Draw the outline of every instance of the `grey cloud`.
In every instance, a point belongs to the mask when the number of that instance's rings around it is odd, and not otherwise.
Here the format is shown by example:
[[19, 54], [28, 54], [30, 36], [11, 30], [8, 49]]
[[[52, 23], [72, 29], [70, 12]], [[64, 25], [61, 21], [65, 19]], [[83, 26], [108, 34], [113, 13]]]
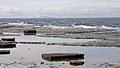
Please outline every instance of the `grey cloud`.
[[1, 12], [0, 10], [0, 17], [39, 17], [44, 16], [59, 17], [110, 17], [108, 16], [113, 17], [111, 16], [115, 17], [116, 15], [116, 17], [120, 16], [120, 7], [98, 7], [100, 8], [96, 7], [78, 7], [64, 8], [13, 8], [9, 7], [7, 8], [0, 8]]

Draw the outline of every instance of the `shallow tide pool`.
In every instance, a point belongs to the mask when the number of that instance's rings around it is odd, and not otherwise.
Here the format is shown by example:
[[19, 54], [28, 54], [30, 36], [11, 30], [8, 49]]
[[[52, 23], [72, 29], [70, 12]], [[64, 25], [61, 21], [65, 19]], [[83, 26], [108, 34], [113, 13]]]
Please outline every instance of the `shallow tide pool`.
[[65, 42], [69, 43], [73, 43], [77, 42], [84, 43], [92, 41], [96, 41], [96, 39], [76, 39], [64, 38], [60, 38], [46, 37], [40, 37], [32, 35], [33, 36], [28, 36], [22, 35], [24, 36], [1, 36], [0, 38], [15, 38], [17, 40], [15, 41], [22, 42], [48, 42], [46, 43], [50, 42], [61, 43]]
[[[115, 68], [115, 67], [120, 68], [119, 65], [120, 67], [120, 56], [119, 51], [120, 53], [120, 48], [114, 47], [93, 47], [95, 46], [90, 47], [74, 46], [55, 46], [57, 45], [52, 46], [43, 44], [17, 44], [17, 47], [16, 48], [8, 49], [0, 49], [1, 50], [10, 50], [10, 54], [6, 55], [0, 55], [0, 68], [105, 68], [107, 64], [111, 64], [115, 65], [114, 66], [114, 67], [111, 67], [108, 65], [108, 67], [106, 68]], [[54, 61], [54, 62], [47, 61], [43, 59], [42, 60], [41, 54], [45, 54], [46, 53], [81, 53], [85, 54], [84, 59], [83, 59], [79, 61], [84, 61], [84, 65], [78, 66], [73, 66], [69, 64], [69, 61], [56, 61], [58, 62]], [[19, 37], [20, 41], [26, 41], [24, 40], [28, 41], [29, 39], [21, 37], [20, 39]], [[44, 62], [44, 64], [41, 64], [41, 62]], [[30, 41], [32, 39], [31, 37]], [[36, 40], [34, 39], [33, 39], [34, 41]], [[17, 38], [16, 39], [17, 41]]]

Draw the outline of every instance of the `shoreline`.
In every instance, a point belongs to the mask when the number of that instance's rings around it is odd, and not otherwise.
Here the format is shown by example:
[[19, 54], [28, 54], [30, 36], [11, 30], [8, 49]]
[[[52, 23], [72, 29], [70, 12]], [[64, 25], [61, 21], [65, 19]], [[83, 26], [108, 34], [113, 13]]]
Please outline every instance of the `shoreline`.
[[[46, 45], [56, 45], [71, 46], [95, 46], [112, 47], [110, 46], [115, 47], [120, 47], [120, 31], [116, 30], [118, 29], [113, 29], [97, 28], [71, 28], [73, 27], [64, 29], [57, 28], [45, 27], [35, 27], [32, 25], [24, 25], [26, 26], [20, 25], [7, 25], [2, 24], [0, 27], [0, 36], [4, 36], [3, 33], [3, 32], [14, 33], [16, 33], [16, 35], [20, 33], [23, 34], [24, 30], [36, 30], [38, 35], [35, 36], [40, 37], [44, 37], [63, 38], [78, 39], [97, 39], [101, 41], [94, 41], [86, 43], [78, 43], [80, 42], [74, 43], [57, 43], [53, 42], [49, 43], [46, 43]], [[14, 34], [10, 36], [13, 36], [14, 38], [14, 35]], [[4, 28], [4, 29], [2, 28], [3, 26]], [[24, 40], [23, 42], [25, 43]], [[37, 43], [38, 45], [38, 42]]]

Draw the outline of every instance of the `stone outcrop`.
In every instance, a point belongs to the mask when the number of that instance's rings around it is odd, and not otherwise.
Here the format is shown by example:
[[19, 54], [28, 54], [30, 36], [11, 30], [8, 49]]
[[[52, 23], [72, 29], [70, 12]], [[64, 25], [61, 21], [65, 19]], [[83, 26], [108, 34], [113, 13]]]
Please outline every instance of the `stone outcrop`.
[[35, 30], [25, 30], [24, 33], [24, 35], [36, 35], [37, 31]]
[[1, 38], [2, 41], [14, 42], [15, 42], [15, 38]]
[[52, 53], [50, 54], [42, 54], [42, 58], [49, 61], [66, 61], [73, 60], [84, 59], [84, 54], [72, 53]]
[[0, 50], [0, 54], [10, 54], [10, 50]]

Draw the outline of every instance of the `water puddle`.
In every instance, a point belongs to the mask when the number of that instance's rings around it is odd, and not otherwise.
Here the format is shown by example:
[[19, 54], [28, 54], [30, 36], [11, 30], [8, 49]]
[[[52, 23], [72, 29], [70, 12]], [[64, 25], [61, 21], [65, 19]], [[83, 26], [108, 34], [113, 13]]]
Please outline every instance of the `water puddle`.
[[[120, 56], [119, 54], [120, 48], [112, 47], [89, 47], [73, 46], [51, 46], [35, 44], [36, 45], [26, 44], [17, 44], [17, 48], [15, 49], [11, 49], [10, 51], [12, 52], [8, 55], [0, 55], [0, 62], [1, 60], [0, 65], [1, 63], [0, 67], [11, 68], [17, 68], [15, 67], [19, 68], [23, 67], [24, 68], [28, 68], [32, 66], [37, 66], [39, 68], [49, 68], [53, 67], [64, 68], [81, 68], [79, 67], [86, 68], [104, 68], [106, 64], [107, 65], [110, 66], [110, 64], [114, 64], [114, 66], [119, 66], [120, 62]], [[84, 59], [78, 59], [78, 61], [83, 61], [84, 63], [84, 65], [76, 66], [70, 65], [70, 61], [72, 60], [65, 61], [47, 61], [43, 59], [42, 59], [41, 55], [46, 53], [83, 53], [85, 54]], [[71, 59], [73, 60], [75, 59]]]
[[[4, 55], [0, 55], [0, 68], [105, 68], [107, 65], [107, 68], [113, 68], [115, 67], [120, 68], [120, 56], [119, 51], [120, 53], [120, 48], [116, 47], [93, 47], [95, 46], [90, 47], [74, 46], [50, 46], [43, 44], [17, 44], [17, 46], [16, 48], [8, 49], [0, 49], [1, 50], [10, 50], [10, 54]], [[46, 53], [50, 54], [51, 53], [80, 53], [84, 54], [84, 59], [77, 59], [77, 60], [78, 61], [82, 61], [85, 63], [82, 65], [75, 66], [70, 64], [71, 61], [76, 61], [76, 60], [73, 59], [62, 61], [48, 61], [43, 59], [41, 55]], [[77, 39], [76, 41], [72, 41], [76, 39], [69, 40], [71, 39], [53, 38], [48, 38], [33, 36], [3, 36], [0, 38], [5, 37], [15, 37], [16, 39], [16, 41], [40, 41], [53, 42], [51, 41], [57, 42], [61, 42], [65, 41], [70, 42], [81, 42], [81, 39]], [[92, 40], [87, 40], [87, 41], [83, 39], [82, 41], [85, 42], [91, 41]]]
[[1, 36], [0, 38], [15, 38], [17, 40], [15, 41], [22, 42], [45, 42], [49, 43], [49, 42], [62, 43], [64, 42], [69, 43], [73, 43], [77, 42], [80, 43], [84, 43], [92, 41], [96, 41], [96, 39], [77, 39], [63, 38], [58, 38], [46, 37], [42, 37], [32, 36], [28, 36], [22, 35], [24, 36]]

